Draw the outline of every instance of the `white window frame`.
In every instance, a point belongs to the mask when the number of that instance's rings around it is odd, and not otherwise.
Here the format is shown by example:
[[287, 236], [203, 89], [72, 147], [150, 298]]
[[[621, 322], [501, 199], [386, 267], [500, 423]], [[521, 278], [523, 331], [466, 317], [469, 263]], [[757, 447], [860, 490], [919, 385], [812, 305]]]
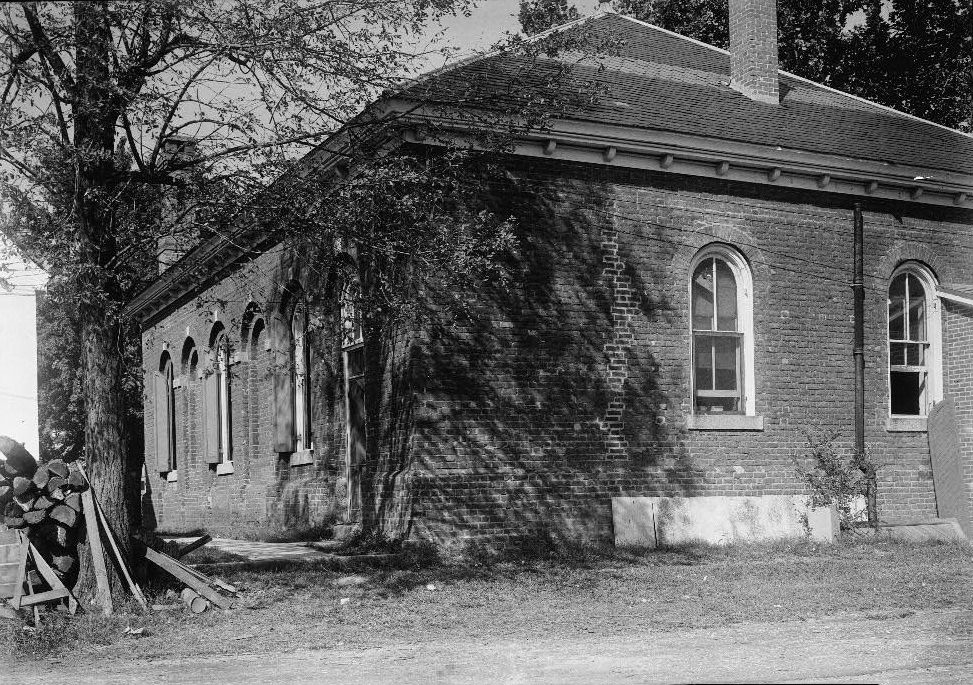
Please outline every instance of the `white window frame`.
[[227, 472], [228, 465], [232, 465], [230, 417], [230, 376], [229, 341], [225, 329], [217, 335], [213, 350], [214, 356], [213, 370], [217, 377], [218, 414], [219, 428], [219, 451], [220, 461], [217, 467], [217, 472], [221, 474]]
[[174, 482], [178, 480], [178, 463], [176, 407], [175, 384], [176, 386], [175, 363], [167, 349], [162, 355], [161, 364], [161, 371], [164, 377], [167, 404], [165, 419], [169, 428], [169, 439], [167, 460], [170, 467], [166, 474], [167, 481]]
[[[696, 254], [691, 262], [687, 276], [690, 367], [690, 399], [691, 415], [698, 420], [690, 422], [690, 428], [705, 428], [704, 423], [716, 418], [720, 423], [734, 423], [734, 418], [739, 419], [743, 416], [756, 417], [756, 388], [755, 379], [753, 319], [753, 281], [750, 267], [741, 253], [729, 245], [714, 243], [704, 247]], [[742, 335], [741, 367], [739, 374], [742, 385], [742, 414], [727, 414], [725, 418], [696, 412], [695, 341], [692, 312], [693, 302], [693, 276], [700, 263], [711, 258], [716, 258], [726, 263], [733, 273], [737, 286], [737, 300], [738, 332]], [[745, 421], [736, 421], [740, 426], [727, 425], [726, 428], [749, 428], [762, 429], [762, 425], [750, 425]]]
[[[941, 307], [937, 293], [938, 282], [933, 273], [923, 264], [913, 261], [907, 261], [899, 265], [893, 272], [888, 280], [886, 291], [886, 311], [885, 328], [887, 364], [886, 369], [886, 379], [888, 390], [888, 429], [893, 430], [923, 430], [925, 420], [933, 406], [943, 399], [942, 348], [942, 330]], [[926, 307], [926, 342], [928, 346], [926, 358], [926, 397], [918, 415], [892, 413], [891, 354], [892, 339], [889, 333], [889, 312], [888, 301], [892, 283], [900, 276], [906, 272], [918, 280], [924, 291]], [[914, 426], [909, 422], [917, 422]]]
[[354, 480], [353, 468], [351, 410], [349, 399], [352, 381], [364, 377], [364, 373], [356, 375], [353, 379], [350, 373], [350, 365], [349, 358], [351, 354], [364, 350], [364, 334], [360, 312], [355, 301], [360, 287], [358, 279], [347, 281], [342, 289], [340, 307], [341, 321], [342, 357], [344, 384], [345, 426], [345, 460], [344, 471], [347, 485], [346, 506], [348, 511], [354, 511], [360, 507], [360, 495], [357, 491], [357, 485]]
[[292, 363], [292, 387], [293, 397], [295, 452], [302, 452], [306, 450], [313, 450], [313, 442], [311, 438], [311, 423], [308, 376], [309, 366], [309, 356], [305, 340], [307, 329], [306, 309], [302, 303], [297, 303], [294, 308], [291, 317]]

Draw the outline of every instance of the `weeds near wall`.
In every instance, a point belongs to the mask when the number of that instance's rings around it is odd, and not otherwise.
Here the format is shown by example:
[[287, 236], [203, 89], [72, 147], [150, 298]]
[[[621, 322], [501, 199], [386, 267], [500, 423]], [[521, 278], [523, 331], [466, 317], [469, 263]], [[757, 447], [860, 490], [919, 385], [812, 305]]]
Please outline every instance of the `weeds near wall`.
[[841, 432], [821, 429], [813, 429], [804, 431], [806, 442], [806, 457], [794, 459], [798, 476], [810, 488], [811, 504], [816, 507], [836, 505], [842, 529], [850, 528], [855, 518], [854, 504], [857, 498], [868, 496], [868, 478], [866, 474], [874, 473], [877, 468], [871, 459], [868, 449], [860, 453], [853, 449], [842, 449], [837, 445]]

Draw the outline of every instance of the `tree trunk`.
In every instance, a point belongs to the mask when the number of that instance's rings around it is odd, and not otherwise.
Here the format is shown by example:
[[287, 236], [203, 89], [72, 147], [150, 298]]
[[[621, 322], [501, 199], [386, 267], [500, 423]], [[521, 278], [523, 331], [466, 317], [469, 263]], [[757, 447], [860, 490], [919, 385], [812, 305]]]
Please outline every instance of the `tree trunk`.
[[[76, 281], [80, 333], [82, 376], [86, 413], [85, 436], [85, 459], [94, 497], [98, 500], [124, 554], [130, 555], [130, 523], [126, 465], [127, 457], [124, 428], [124, 402], [122, 390], [123, 330], [117, 317], [122, 297], [112, 266], [117, 250], [112, 203], [115, 125], [118, 115], [118, 94], [113, 91], [110, 68], [111, 42], [107, 2], [78, 2], [73, 5], [76, 51], [75, 60], [74, 145], [77, 156], [76, 184], [74, 190], [74, 215], [77, 222], [78, 258]], [[80, 553], [80, 568], [76, 592], [87, 600], [94, 596], [95, 581], [90, 546], [86, 543]], [[110, 563], [109, 573], [113, 594], [121, 590], [122, 584]]]
[[[94, 496], [99, 502], [125, 556], [130, 555], [130, 533], [129, 500], [126, 490], [126, 473], [127, 451], [123, 428], [122, 357], [119, 350], [120, 340], [120, 326], [104, 316], [100, 317], [85, 316], [81, 332], [84, 394], [86, 403], [85, 452], [88, 474]], [[89, 546], [86, 542], [80, 556], [81, 563], [76, 591], [87, 600], [94, 596], [95, 581]], [[122, 584], [109, 563], [109, 574], [113, 594], [122, 591]]]

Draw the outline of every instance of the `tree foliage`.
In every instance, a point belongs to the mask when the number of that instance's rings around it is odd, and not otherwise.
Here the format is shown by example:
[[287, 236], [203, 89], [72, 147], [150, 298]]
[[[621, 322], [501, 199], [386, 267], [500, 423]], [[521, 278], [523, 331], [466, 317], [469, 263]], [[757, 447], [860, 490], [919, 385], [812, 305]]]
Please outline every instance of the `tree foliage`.
[[[428, 54], [417, 49], [424, 25], [448, 13], [467, 12], [470, 0], [152, 0], [131, 2], [5, 3], [0, 15], [0, 228], [25, 254], [49, 272], [53, 321], [45, 322], [52, 334], [47, 367], [57, 377], [53, 393], [69, 408], [83, 404], [84, 453], [95, 491], [121, 539], [127, 543], [130, 522], [122, 485], [137, 469], [141, 455], [130, 420], [137, 410], [138, 380], [126, 367], [139, 352], [123, 308], [156, 274], [156, 251], [161, 245], [183, 251], [210, 237], [231, 242], [242, 227], [258, 226], [287, 239], [282, 230], [303, 231], [320, 245], [335, 245], [336, 233], [372, 242], [371, 263], [395, 284], [402, 268], [449, 281], [452, 273], [473, 278], [488, 272], [488, 261], [506, 245], [505, 221], [480, 212], [464, 216], [443, 194], [461, 195], [451, 154], [435, 162], [413, 158], [381, 161], [383, 151], [355, 147], [360, 158], [347, 183], [325, 184], [300, 159], [337, 130], [360, 142], [370, 140], [370, 129], [390, 123], [359, 114], [371, 101], [423, 67]], [[567, 101], [542, 95], [519, 99], [516, 114], [531, 123], [543, 124], [546, 111]], [[50, 418], [49, 434], [66, 438], [46, 448], [75, 456], [78, 424]], [[575, 44], [571, 39], [542, 48], [515, 40], [502, 49], [525, 51], [524, 68], [543, 67], [540, 57]], [[524, 81], [551, 91], [560, 76], [542, 68], [539, 80], [523, 73]], [[394, 307], [403, 290], [384, 285], [374, 290]], [[396, 198], [396, 221], [382, 198]], [[91, 579], [83, 560], [81, 580]], [[443, 219], [447, 209], [457, 221]]]
[[525, 34], [529, 36], [535, 35], [556, 26], [578, 19], [580, 15], [577, 9], [573, 4], [569, 4], [567, 0], [520, 0], [518, 19]]
[[[2, 230], [25, 254], [47, 270], [60, 307], [77, 322], [80, 394], [85, 404], [85, 455], [95, 491], [123, 543], [127, 545], [130, 520], [124, 485], [140, 456], [127, 431], [124, 351], [130, 344], [121, 309], [152, 275], [157, 238], [178, 230], [196, 238], [220, 232], [267, 180], [289, 169], [294, 159], [351, 118], [367, 102], [417, 67], [417, 51], [409, 43], [428, 19], [466, 8], [465, 0], [247, 0], [243, 2], [152, 0], [144, 2], [19, 3], [0, 6], [0, 200], [5, 208]], [[193, 155], [178, 154], [168, 142], [185, 135], [195, 140]], [[192, 195], [193, 203], [172, 203], [172, 196]], [[82, 584], [91, 577], [83, 559]], [[186, 211], [163, 211], [175, 205]]]

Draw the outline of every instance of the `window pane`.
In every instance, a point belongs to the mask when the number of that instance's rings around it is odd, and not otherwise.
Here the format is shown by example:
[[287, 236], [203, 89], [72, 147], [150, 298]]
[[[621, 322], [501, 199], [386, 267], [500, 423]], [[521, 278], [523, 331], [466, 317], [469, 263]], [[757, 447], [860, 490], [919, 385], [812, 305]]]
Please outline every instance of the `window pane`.
[[716, 364], [715, 381], [715, 390], [737, 390], [738, 364], [738, 339], [721, 337], [714, 339]]
[[718, 330], [729, 331], [737, 331], [737, 287], [734, 275], [728, 264], [716, 259], [716, 286]]
[[695, 360], [695, 384], [697, 390], [713, 390], [713, 361], [712, 357], [713, 347], [713, 338], [709, 336], [697, 335], [695, 339], [694, 362]]
[[699, 413], [738, 413], [741, 411], [740, 406], [740, 398], [736, 396], [720, 397], [701, 397], [697, 396], [695, 410]]
[[347, 351], [348, 374], [350, 378], [356, 377], [364, 375], [365, 370], [364, 347], [358, 347]]
[[714, 300], [712, 271], [713, 259], [705, 259], [699, 264], [694, 272], [692, 290], [692, 314], [694, 330], [713, 330], [713, 304]]
[[908, 319], [909, 327], [909, 338], [913, 340], [926, 340], [926, 310], [925, 292], [918, 278], [910, 274], [908, 278], [909, 304], [909, 315]]
[[913, 366], [925, 366], [925, 355], [926, 345], [916, 343], [918, 344], [909, 344], [907, 347], [907, 364]]
[[925, 383], [925, 374], [918, 372], [907, 372], [891, 371], [890, 376], [891, 404], [891, 413], [898, 415], [920, 415], [920, 400]]
[[890, 343], [890, 364], [894, 366], [901, 366], [906, 364], [906, 349], [907, 345], [902, 343]]
[[889, 290], [889, 337], [893, 340], [900, 340], [905, 339], [905, 327], [904, 322], [905, 306], [906, 274], [901, 274], [893, 280]]

